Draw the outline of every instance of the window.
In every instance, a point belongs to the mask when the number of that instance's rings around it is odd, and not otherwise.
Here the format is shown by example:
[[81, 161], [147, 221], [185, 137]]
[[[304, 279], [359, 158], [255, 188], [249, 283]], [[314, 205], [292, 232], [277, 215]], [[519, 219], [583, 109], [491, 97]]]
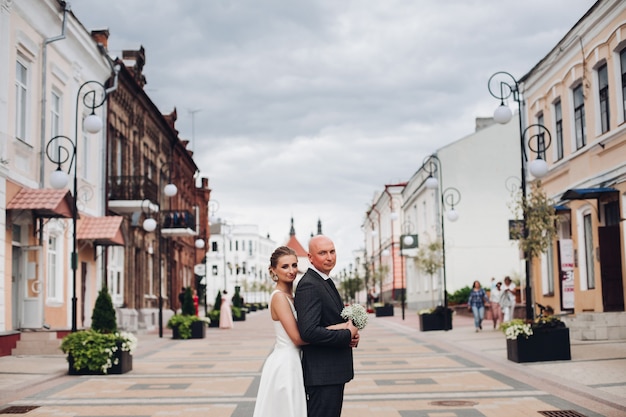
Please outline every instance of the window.
[[586, 277], [587, 289], [595, 289], [595, 276], [594, 259], [593, 236], [591, 213], [585, 214], [583, 219], [584, 231], [584, 236], [586, 272]]
[[16, 78], [15, 85], [16, 89], [15, 106], [16, 113], [15, 128], [16, 129], [15, 134], [16, 138], [26, 142], [27, 113], [28, 81], [28, 71], [27, 67], [17, 60], [16, 65]]
[[583, 88], [582, 84], [573, 90], [574, 112], [575, 130], [576, 150], [580, 149], [586, 145], [586, 134], [584, 100], [583, 92]]
[[[537, 157], [542, 157], [540, 158], [547, 162], [546, 156], [545, 134], [545, 130], [538, 126], [537, 137], [537, 141], [536, 145]], [[544, 118], [543, 114], [539, 114], [537, 118], [537, 124], [541, 126], [545, 126], [544, 123]]]
[[88, 133], [83, 129], [82, 139], [82, 143], [80, 145], [82, 149], [82, 164], [81, 175], [85, 180], [89, 180], [91, 176], [90, 173], [97, 169], [94, 163], [95, 159], [93, 158], [92, 147], [92, 142], [89, 138]]
[[621, 74], [622, 99], [623, 113], [624, 120], [626, 120], [626, 48], [620, 52]]
[[108, 288], [111, 295], [114, 306], [121, 306], [123, 303], [123, 285], [124, 277], [123, 273], [124, 267], [124, 248], [115, 246], [107, 249], [108, 260], [107, 264], [108, 280]]
[[599, 67], [597, 72], [598, 78], [599, 97], [600, 111], [600, 121], [601, 133], [606, 133], [609, 129], [610, 114], [609, 109], [609, 94], [608, 77], [607, 66], [608, 65], [604, 64]]
[[211, 251], [214, 252], [218, 252], [218, 242], [216, 241], [212, 241], [211, 244]]
[[59, 258], [57, 252], [57, 245], [58, 245], [56, 236], [49, 236], [48, 241], [48, 262], [47, 264], [48, 268], [47, 279], [47, 294], [48, 298], [52, 299], [56, 299], [60, 296], [58, 287], [59, 275], [59, 267], [58, 262]]
[[559, 100], [554, 104], [555, 126], [555, 136], [556, 156], [555, 160], [559, 160], [563, 159], [564, 154], [563, 145], [563, 127], [562, 108], [561, 101]]
[[148, 291], [148, 296], [154, 296], [154, 267], [155, 257], [153, 253], [149, 252], [147, 254], [147, 273], [148, 283], [147, 287]]
[[543, 295], [554, 295], [554, 284], [556, 279], [554, 272], [555, 258], [553, 245], [549, 245], [546, 252], [542, 258], [542, 291]]
[[50, 111], [51, 113], [50, 117], [51, 123], [51, 133], [50, 137], [55, 137], [60, 135], [61, 129], [61, 98], [59, 94], [54, 91], [51, 94], [51, 107]]

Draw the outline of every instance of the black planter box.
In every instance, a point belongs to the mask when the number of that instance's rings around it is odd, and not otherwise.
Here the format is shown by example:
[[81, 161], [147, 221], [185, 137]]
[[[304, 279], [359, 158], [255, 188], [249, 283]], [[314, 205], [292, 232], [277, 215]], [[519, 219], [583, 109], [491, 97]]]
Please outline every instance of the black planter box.
[[527, 338], [520, 336], [515, 340], [507, 339], [507, 359], [518, 363], [563, 360], [571, 360], [570, 337], [568, 328], [563, 327], [561, 328], [543, 328], [533, 329], [533, 334]]
[[246, 317], [246, 311], [242, 309], [240, 313], [240, 317], [236, 317], [233, 313], [233, 321], [245, 321]]
[[376, 317], [389, 316], [393, 316], [394, 314], [394, 309], [392, 304], [388, 304], [383, 306], [377, 307], [375, 307], [375, 315]]
[[[121, 374], [126, 373], [132, 370], [132, 354], [127, 351], [123, 351], [118, 348], [113, 357], [118, 359], [118, 363], [113, 365], [112, 367], [108, 369], [107, 374]], [[68, 362], [69, 366], [68, 373], [70, 375], [106, 375], [100, 371], [93, 371], [86, 369], [75, 370], [73, 366], [74, 362], [72, 355], [68, 355]]]
[[206, 332], [206, 323], [203, 321], [196, 321], [191, 324], [191, 338], [194, 339], [200, 339], [205, 338]]
[[[191, 335], [190, 339], [200, 339], [205, 338], [206, 332], [206, 323], [203, 321], [195, 321], [190, 324]], [[182, 339], [180, 335], [179, 328], [177, 327], [172, 327], [172, 339]]]
[[448, 330], [452, 330], [452, 310], [450, 309], [439, 312], [427, 314], [420, 314], [419, 319], [420, 331], [427, 331]]

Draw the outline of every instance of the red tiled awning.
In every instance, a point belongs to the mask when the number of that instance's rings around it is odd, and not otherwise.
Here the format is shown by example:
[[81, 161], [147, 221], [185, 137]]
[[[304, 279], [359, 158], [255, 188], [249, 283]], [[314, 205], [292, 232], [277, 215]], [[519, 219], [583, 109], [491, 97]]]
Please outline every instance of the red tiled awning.
[[46, 189], [37, 189], [23, 188], [7, 203], [7, 210], [21, 210], [32, 211], [34, 216], [38, 218], [71, 218], [72, 216], [74, 205], [72, 196], [68, 190]]
[[78, 222], [77, 235], [77, 240], [84, 240], [93, 241], [94, 245], [109, 246], [124, 246], [125, 242], [121, 228], [123, 216], [104, 216], [102, 217], [85, 217]]

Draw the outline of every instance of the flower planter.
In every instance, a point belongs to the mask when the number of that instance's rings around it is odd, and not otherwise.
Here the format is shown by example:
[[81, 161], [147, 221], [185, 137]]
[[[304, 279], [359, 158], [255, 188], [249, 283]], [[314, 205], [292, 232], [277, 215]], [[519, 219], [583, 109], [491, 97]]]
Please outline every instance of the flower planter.
[[[126, 373], [132, 370], [132, 354], [128, 351], [123, 351], [119, 348], [114, 354], [114, 361], [112, 367], [108, 369], [106, 374], [121, 374]], [[68, 375], [105, 375], [105, 373], [101, 371], [92, 371], [88, 369], [81, 369], [77, 370], [73, 368], [74, 360], [71, 354], [68, 354], [68, 358], [67, 358], [69, 366]]]
[[[206, 334], [206, 325], [204, 321], [195, 321], [190, 324], [191, 335], [190, 339], [200, 339], [205, 338]], [[178, 326], [172, 328], [172, 339], [182, 339], [179, 330]]]
[[379, 307], [375, 307], [375, 316], [378, 317], [389, 316], [393, 316], [394, 314], [394, 309], [392, 304], [388, 304]]
[[238, 316], [237, 318], [234, 313], [233, 316], [233, 321], [245, 321], [246, 319], [246, 311], [243, 309], [241, 309], [239, 318]]
[[533, 334], [527, 338], [520, 336], [515, 340], [507, 339], [507, 358], [517, 363], [562, 360], [571, 360], [570, 339], [569, 328], [562, 327], [560, 328], [537, 328], [533, 329]]
[[211, 321], [208, 326], [208, 327], [213, 328], [219, 328], [219, 317], [218, 315], [217, 319], [211, 320]]
[[419, 319], [420, 331], [427, 331], [448, 330], [452, 330], [452, 310], [447, 308], [447, 311], [444, 311], [427, 314], [420, 314]]

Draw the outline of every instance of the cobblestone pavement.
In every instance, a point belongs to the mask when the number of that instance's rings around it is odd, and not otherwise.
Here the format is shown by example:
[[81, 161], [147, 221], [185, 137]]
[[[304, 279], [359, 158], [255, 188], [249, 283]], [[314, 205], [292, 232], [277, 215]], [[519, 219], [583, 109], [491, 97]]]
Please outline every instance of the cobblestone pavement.
[[[396, 309], [393, 317], [370, 317], [370, 321], [355, 352], [355, 379], [346, 386], [343, 417], [495, 417], [508, 416], [611, 417], [626, 416], [626, 342], [572, 342], [572, 360], [526, 364], [513, 363], [506, 359], [506, 342], [501, 332], [490, 329], [475, 334], [470, 317], [455, 316], [452, 331], [419, 332], [417, 313], [407, 310], [403, 321], [400, 309]], [[65, 356], [29, 357], [0, 357], [0, 415], [55, 416], [105, 417], [122, 416], [176, 416], [251, 417], [253, 410], [262, 364], [273, 345], [273, 335], [268, 310], [248, 314], [245, 322], [235, 322], [235, 328], [230, 330], [209, 328], [205, 339], [173, 340], [167, 331], [162, 339], [153, 333], [141, 335], [139, 348], [133, 358], [133, 371], [122, 375], [94, 376], [68, 376]]]

